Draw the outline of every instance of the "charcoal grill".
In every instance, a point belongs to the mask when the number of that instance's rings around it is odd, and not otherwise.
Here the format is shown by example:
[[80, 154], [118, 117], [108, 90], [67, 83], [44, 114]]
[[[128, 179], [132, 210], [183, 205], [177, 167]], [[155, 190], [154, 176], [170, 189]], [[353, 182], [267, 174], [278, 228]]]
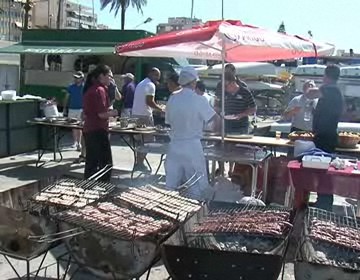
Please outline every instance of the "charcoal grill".
[[[360, 232], [358, 225], [360, 225], [360, 220], [355, 217], [342, 216], [320, 209], [309, 207], [305, 218], [301, 241], [296, 255], [295, 272], [296, 279], [314, 279], [318, 280], [335, 279], [358, 280], [360, 277], [360, 250], [359, 246]], [[337, 241], [335, 235], [331, 238], [327, 237], [328, 226], [339, 231], [341, 237]], [[325, 231], [319, 231], [315, 236], [316, 228], [315, 222], [326, 225]], [[351, 237], [347, 236], [347, 232], [351, 232], [355, 231], [355, 237]], [[345, 238], [346, 242], [341, 242], [341, 238]]]
[[[78, 227], [79, 231], [84, 230], [83, 234], [74, 237], [64, 241], [72, 257], [79, 266], [87, 268], [91, 273], [102, 279], [127, 279], [138, 278], [153, 266], [160, 258], [160, 245], [171, 236], [184, 220], [178, 219], [174, 219], [173, 213], [166, 214], [157, 212], [155, 206], [161, 204], [161, 200], [156, 204], [156, 197], [148, 198], [146, 205], [153, 204], [153, 208], [140, 207], [139, 204], [128, 202], [125, 205], [116, 195], [111, 203], [123, 209], [130, 209], [133, 213], [143, 215], [154, 218], [156, 220], [166, 220], [172, 225], [167, 230], [153, 234], [140, 236], [138, 235], [141, 230], [139, 227], [131, 233], [113, 229], [108, 226], [105, 221], [100, 227], [98, 223], [85, 221], [87, 217], [81, 216], [68, 215], [71, 211], [78, 212], [83, 212], [83, 209], [65, 211], [55, 214], [54, 217], [58, 220], [61, 231], [66, 231]], [[196, 207], [194, 211], [185, 217], [185, 220], [189, 219], [194, 212], [199, 210], [200, 207]], [[130, 189], [120, 192], [120, 194], [129, 193], [135, 189]], [[159, 195], [169, 191], [162, 190], [162, 193], [157, 188], [158, 192], [152, 192]], [[141, 191], [150, 190], [149, 186], [140, 188]], [[90, 205], [98, 207], [100, 203]], [[175, 194], [171, 194], [174, 200]], [[150, 223], [144, 224], [147, 227]], [[166, 197], [171, 197], [169, 193]], [[201, 205], [197, 202], [197, 206]]]
[[[196, 227], [214, 214], [223, 213], [229, 214], [240, 213], [247, 211], [283, 211], [289, 214], [289, 222], [292, 222], [294, 214], [289, 210], [279, 207], [266, 207], [243, 205], [226, 203], [218, 203], [214, 204], [210, 204], [202, 213], [195, 216], [178, 229], [174, 235], [178, 238], [171, 238], [166, 241], [162, 247], [162, 253], [164, 262], [169, 273], [174, 280], [191, 279], [210, 279], [215, 280], [225, 278], [230, 280], [234, 279], [265, 280], [277, 279], [283, 265], [288, 243], [288, 238], [292, 229], [284, 230], [282, 235], [274, 236], [263, 234], [254, 234], [241, 232], [241, 230], [234, 232], [227, 231], [220, 233], [212, 232], [204, 234], [205, 233], [193, 232]], [[263, 242], [262, 246], [249, 250], [247, 246], [244, 250], [244, 241], [252, 243]], [[235, 243], [235, 246], [222, 246], [222, 243], [230, 243]]]
[[30, 263], [35, 259], [42, 256], [40, 263], [35, 274], [35, 280], [46, 257], [48, 251], [59, 244], [57, 243], [48, 244], [40, 243], [27, 238], [32, 235], [37, 235], [52, 234], [56, 232], [57, 228], [56, 224], [43, 217], [33, 215], [29, 213], [27, 207], [24, 202], [46, 184], [54, 178], [49, 179], [9, 190], [0, 194], [1, 205], [0, 208], [0, 253], [5, 259], [19, 279], [23, 279], [18, 273], [16, 268], [12, 263], [11, 258], [26, 262], [26, 270], [25, 279], [30, 279], [31, 275], [30, 270]]
[[[101, 177], [111, 170], [112, 166], [105, 166], [105, 167], [88, 179], [84, 180], [69, 178], [62, 178], [49, 185], [36, 194], [31, 199], [32, 209], [33, 213], [37, 209], [40, 215], [46, 215], [48, 216], [53, 213], [70, 208], [81, 208], [91, 203], [93, 203], [108, 196], [116, 187], [114, 184], [98, 181]], [[40, 196], [45, 200], [39, 200]]]

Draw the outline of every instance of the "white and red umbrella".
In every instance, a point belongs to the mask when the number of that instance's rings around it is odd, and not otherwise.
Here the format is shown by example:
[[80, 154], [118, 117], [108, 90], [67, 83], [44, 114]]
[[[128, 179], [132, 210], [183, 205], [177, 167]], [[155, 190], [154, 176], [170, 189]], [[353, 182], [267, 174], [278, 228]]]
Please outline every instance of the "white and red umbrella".
[[[304, 57], [311, 57], [331, 55], [334, 51], [335, 47], [329, 44], [319, 44], [303, 38], [280, 33], [263, 29], [248, 25], [243, 24], [239, 21], [226, 20], [228, 21], [210, 21], [202, 25], [186, 30], [178, 31], [157, 35], [123, 44], [117, 45], [115, 52], [120, 55], [129, 56], [152, 57], [183, 57], [199, 59], [216, 60], [221, 60], [224, 68], [224, 62], [245, 62], [266, 61], [282, 59], [288, 59]], [[223, 70], [222, 80], [223, 80], [222, 98], [224, 101], [224, 69]], [[224, 113], [224, 102], [222, 102], [222, 113]], [[224, 121], [222, 135], [224, 138]]]
[[331, 55], [334, 50], [334, 46], [329, 44], [318, 44], [302, 38], [263, 29], [243, 24], [239, 21], [211, 21], [202, 25], [186, 30], [176, 31], [142, 39], [116, 46], [116, 53], [120, 55], [135, 56], [160, 57], [183, 57], [199, 59], [218, 60], [224, 59], [228, 62], [246, 62], [265, 61], [281, 59], [289, 59], [303, 57], [313, 57], [318, 56]]

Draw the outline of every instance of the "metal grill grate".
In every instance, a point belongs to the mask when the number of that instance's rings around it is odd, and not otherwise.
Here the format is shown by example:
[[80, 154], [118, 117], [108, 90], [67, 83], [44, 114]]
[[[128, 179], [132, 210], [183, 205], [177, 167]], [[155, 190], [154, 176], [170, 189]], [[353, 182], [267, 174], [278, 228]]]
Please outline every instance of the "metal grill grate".
[[263, 212], [268, 211], [277, 211], [281, 212], [288, 213], [290, 214], [291, 210], [290, 209], [285, 207], [269, 206], [259, 206], [247, 204], [245, 205], [238, 205], [234, 206], [234, 204], [230, 204], [233, 206], [225, 207], [216, 207], [212, 209], [209, 210], [208, 215], [211, 215], [215, 213], [220, 213], [233, 214], [242, 212], [247, 211], [259, 211]]
[[[87, 230], [91, 230], [113, 237], [125, 240], [143, 239], [156, 241], [160, 240], [171, 231], [172, 231], [175, 225], [171, 222], [137, 210], [124, 208], [111, 203], [103, 203], [111, 206], [107, 209], [101, 207], [101, 203], [94, 206], [88, 206], [82, 209], [74, 210], [69, 210], [53, 215], [56, 219]], [[85, 210], [88, 208], [100, 211], [104, 216], [95, 217]]]
[[210, 233], [217, 236], [236, 235], [245, 235], [265, 238], [265, 237], [286, 239], [292, 228], [291, 219], [291, 214], [289, 210], [285, 208], [275, 207], [250, 206], [245, 206], [211, 209], [207, 216], [203, 218], [200, 222], [196, 223], [191, 232], [188, 232], [189, 235], [195, 235], [199, 236]]
[[154, 212], [156, 214], [166, 218], [170, 218], [177, 221], [182, 222], [186, 221], [190, 216], [192, 214], [200, 210], [202, 206], [198, 201], [186, 198], [180, 195], [179, 192], [166, 190], [149, 185], [138, 188], [131, 188], [122, 192], [116, 196], [115, 200], [122, 204], [130, 205], [141, 210]]
[[70, 208], [80, 208], [85, 206], [90, 203], [97, 201], [103, 198], [109, 194], [114, 190], [116, 186], [112, 184], [99, 181], [89, 180], [84, 180], [65, 178], [57, 181], [47, 186], [38, 193], [33, 196], [31, 200], [33, 203], [38, 204], [44, 206], [52, 206], [59, 207], [63, 209]]
[[68, 178], [64, 178], [59, 180], [52, 184], [51, 184], [43, 189], [42, 191], [46, 191], [50, 190], [58, 185], [62, 183], [72, 183], [76, 185], [76, 186], [85, 190], [96, 190], [100, 188], [101, 188], [105, 189], [108, 193], [114, 190], [115, 186], [114, 184], [99, 181], [89, 180], [72, 179]]
[[333, 246], [340, 247], [344, 247], [352, 251], [360, 251], [360, 231], [358, 227], [359, 221], [355, 218], [337, 215], [334, 213], [326, 211], [321, 209], [313, 208], [308, 208], [307, 230], [307, 234], [309, 238], [313, 240], [320, 241], [328, 243]]
[[315, 218], [322, 221], [328, 222], [332, 222], [337, 225], [340, 226], [348, 227], [356, 229], [359, 229], [358, 225], [360, 224], [360, 219], [356, 218], [357, 217], [342, 216], [338, 215], [333, 212], [330, 212], [322, 209], [311, 207], [309, 207], [308, 212], [308, 224], [309, 228], [310, 226], [311, 221]]

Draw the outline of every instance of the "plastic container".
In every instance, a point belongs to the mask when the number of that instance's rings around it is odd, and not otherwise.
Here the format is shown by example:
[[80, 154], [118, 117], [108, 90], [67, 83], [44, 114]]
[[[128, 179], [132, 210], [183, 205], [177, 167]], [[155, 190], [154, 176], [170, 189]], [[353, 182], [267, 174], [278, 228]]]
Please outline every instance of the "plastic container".
[[44, 114], [46, 118], [54, 117], [58, 117], [59, 115], [59, 113], [56, 105], [52, 104], [48, 104], [44, 106], [43, 111], [44, 109]]
[[322, 169], [326, 169], [326, 170], [330, 167], [331, 159], [330, 157], [318, 156], [312, 156], [308, 155], [303, 157], [302, 162], [303, 167], [308, 168]]
[[4, 90], [6, 91], [2, 91], [1, 94], [2, 100], [16, 100], [16, 91], [14, 90]]

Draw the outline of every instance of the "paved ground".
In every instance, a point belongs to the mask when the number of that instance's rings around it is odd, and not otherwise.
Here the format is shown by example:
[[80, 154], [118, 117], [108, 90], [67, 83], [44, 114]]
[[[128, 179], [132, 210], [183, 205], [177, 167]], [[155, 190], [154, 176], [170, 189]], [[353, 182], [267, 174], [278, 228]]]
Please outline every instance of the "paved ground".
[[[25, 185], [50, 176], [59, 176], [65, 174], [76, 176], [82, 176], [83, 170], [83, 165], [77, 165], [71, 163], [79, 154], [76, 152], [68, 148], [63, 152], [64, 160], [60, 163], [49, 162], [41, 168], [36, 168], [34, 164], [36, 157], [36, 153], [21, 155], [4, 159], [0, 159], [0, 193], [10, 189]], [[145, 175], [135, 174], [135, 180], [130, 180], [130, 173], [133, 163], [133, 155], [130, 149], [122, 145], [118, 138], [112, 136], [115, 170], [113, 176], [114, 183], [120, 184], [140, 186], [150, 182], [159, 182], [163, 179], [164, 169], [160, 168], [160, 176]], [[56, 257], [65, 252], [64, 247], [58, 247], [47, 256], [44, 264], [47, 268], [40, 272], [41, 279], [56, 279]], [[0, 256], [0, 279], [3, 280], [17, 279], [11, 268], [7, 263], [3, 256]], [[151, 270], [150, 280], [162, 280], [168, 278], [167, 270], [160, 264]], [[14, 266], [18, 271], [20, 275], [26, 274], [26, 266], [24, 262], [15, 260], [11, 260]], [[290, 262], [286, 267], [283, 280], [293, 280], [293, 266]], [[77, 273], [73, 279], [90, 280], [97, 279], [90, 275], [85, 273]], [[155, 169], [159, 161], [159, 156], [151, 155], [147, 158]], [[40, 258], [31, 262], [31, 271], [35, 271], [40, 261]], [[46, 154], [45, 159], [51, 160], [52, 154]], [[63, 274], [63, 267], [60, 267], [60, 274]], [[141, 279], [145, 279], [145, 275]]]

